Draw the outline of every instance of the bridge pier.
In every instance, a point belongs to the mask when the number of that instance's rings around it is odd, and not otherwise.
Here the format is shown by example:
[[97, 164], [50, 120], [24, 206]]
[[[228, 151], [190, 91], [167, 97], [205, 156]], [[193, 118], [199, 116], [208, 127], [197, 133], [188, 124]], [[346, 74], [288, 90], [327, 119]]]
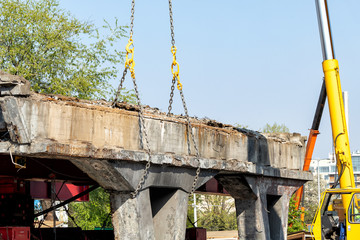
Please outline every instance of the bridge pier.
[[235, 203], [237, 219], [239, 239], [254, 239], [259, 240], [282, 239], [286, 239], [287, 233], [287, 228], [289, 201], [294, 191], [304, 183], [304, 180], [284, 179], [269, 177], [245, 175], [221, 175], [216, 177], [218, 180], [235, 199]]
[[[112, 221], [114, 228], [115, 239], [118, 240], [128, 239], [135, 240], [185, 239], [187, 210], [188, 206], [188, 198], [196, 173], [196, 169], [192, 168], [183, 168], [160, 165], [152, 165], [145, 179], [144, 185], [135, 198], [132, 198], [131, 193], [135, 190], [146, 166], [142, 163], [137, 162], [96, 160], [71, 160], [75, 165], [84, 171], [95, 180], [109, 189], [114, 189], [110, 191], [112, 214]], [[201, 186], [218, 173], [218, 171], [210, 170], [202, 170], [197, 183], [197, 187]]]
[[152, 188], [148, 188], [139, 192], [138, 196], [133, 199], [129, 193], [111, 193], [111, 199], [115, 239], [137, 239], [141, 240], [160, 239], [185, 239], [186, 221], [188, 202], [188, 193], [180, 189]]

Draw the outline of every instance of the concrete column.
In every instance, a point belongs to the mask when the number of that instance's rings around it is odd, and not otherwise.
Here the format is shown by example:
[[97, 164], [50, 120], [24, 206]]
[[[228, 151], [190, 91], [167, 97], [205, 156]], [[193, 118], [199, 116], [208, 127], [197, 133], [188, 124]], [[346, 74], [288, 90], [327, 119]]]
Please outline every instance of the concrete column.
[[188, 193], [180, 189], [160, 188], [148, 188], [138, 193], [140, 194], [134, 199], [132, 199], [129, 193], [111, 193], [111, 200], [113, 215], [113, 221], [115, 240], [148, 240], [177, 239], [182, 240], [185, 238], [188, 197]]
[[252, 175], [217, 175], [216, 178], [235, 199], [239, 238], [240, 239], [273, 240], [286, 239], [287, 235], [287, 228], [289, 201], [294, 191], [305, 182], [301, 180], [274, 178], [254, 176]]
[[236, 212], [238, 228], [239, 239], [243, 240], [252, 239], [261, 240], [265, 240], [269, 239], [270, 233], [269, 234], [268, 216], [266, 206], [266, 200], [264, 197], [265, 194], [258, 192], [256, 200], [251, 198], [245, 199], [243, 198], [239, 199], [235, 199]]
[[189, 194], [181, 190], [177, 189], [165, 189], [155, 188], [150, 190], [151, 194], [151, 202], [153, 218], [154, 229], [155, 235], [155, 239], [159, 240], [166, 239], [177, 239], [181, 240], [185, 239], [186, 225], [186, 220], [188, 205], [188, 198]]
[[287, 235], [287, 228], [288, 216], [289, 202], [291, 195], [285, 195], [281, 196], [268, 196], [268, 200], [271, 204], [268, 204], [269, 216], [270, 238], [271, 239], [286, 239]]
[[137, 197], [133, 199], [129, 193], [111, 193], [110, 198], [111, 196], [112, 220], [112, 224], [113, 222], [115, 240], [150, 240], [154, 239], [154, 231], [152, 223], [152, 213], [150, 205], [150, 194], [149, 189], [145, 189], [139, 193]]

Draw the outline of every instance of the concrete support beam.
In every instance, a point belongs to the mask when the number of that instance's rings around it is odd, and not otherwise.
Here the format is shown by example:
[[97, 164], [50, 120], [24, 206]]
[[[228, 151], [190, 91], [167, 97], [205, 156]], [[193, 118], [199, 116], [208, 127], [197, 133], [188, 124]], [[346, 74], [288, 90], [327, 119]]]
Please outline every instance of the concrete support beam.
[[[145, 165], [137, 162], [123, 161], [91, 160], [71, 160], [74, 164], [85, 172], [103, 186], [111, 190], [111, 201], [113, 216], [113, 222], [115, 239], [147, 240], [150, 239], [185, 239], [186, 220], [188, 204], [188, 196], [195, 178], [196, 169], [192, 168], [183, 168], [168, 166], [152, 165], [149, 170], [141, 190], [135, 198], [131, 198], [131, 194], [136, 188], [144, 172]], [[200, 174], [197, 184], [197, 187], [201, 186], [218, 173], [218, 171], [210, 170], [203, 170]]]
[[287, 227], [289, 200], [296, 189], [305, 182], [301, 180], [290, 180], [284, 181], [284, 179], [273, 178], [252, 176], [250, 175], [219, 175], [216, 178], [235, 199], [239, 238], [244, 240], [247, 239], [266, 240], [277, 239], [286, 239], [287, 235]]
[[150, 239], [148, 240], [154, 239], [154, 230], [152, 222], [152, 213], [150, 205], [150, 196], [149, 189], [145, 189], [139, 193], [137, 197], [133, 199], [130, 193], [111, 193], [112, 222], [114, 227], [114, 234], [116, 240], [124, 239], [145, 240]]
[[185, 239], [186, 221], [188, 202], [188, 193], [178, 189], [154, 188], [148, 188], [139, 192], [138, 196], [132, 199], [130, 193], [111, 193], [111, 201], [113, 216], [113, 221], [115, 240], [125, 239], [138, 240], [173, 239]]

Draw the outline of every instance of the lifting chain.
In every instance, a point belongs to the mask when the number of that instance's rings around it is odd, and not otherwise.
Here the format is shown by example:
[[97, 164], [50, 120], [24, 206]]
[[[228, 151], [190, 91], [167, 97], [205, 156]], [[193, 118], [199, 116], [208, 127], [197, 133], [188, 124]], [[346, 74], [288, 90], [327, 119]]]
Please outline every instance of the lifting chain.
[[[168, 115], [172, 114], [171, 113], [173, 100], [175, 86], [176, 78], [177, 77], [179, 77], [179, 71], [177, 71], [177, 76], [174, 73], [173, 68], [176, 64], [178, 69], [179, 69], [179, 66], [176, 60], [176, 52], [175, 41], [174, 30], [173, 21], [172, 4], [171, 0], [169, 0], [169, 10], [170, 22], [171, 38], [171, 42], [172, 48], [171, 46], [171, 51], [173, 55], [173, 61], [171, 67], [173, 75], [171, 89], [169, 104], [168, 111]], [[174, 65], [175, 61], [177, 63]]]
[[[196, 158], [198, 162], [198, 166], [190, 194], [193, 194], [196, 188], [196, 185], [199, 177], [200, 171], [199, 151], [196, 143], [194, 133], [193, 133], [189, 115], [185, 100], [179, 75], [179, 65], [177, 61], [176, 60], [176, 53], [177, 49], [175, 46], [174, 28], [173, 23], [172, 2], [169, 0], [169, 9], [170, 21], [171, 39], [171, 45], [172, 43], [171, 51], [173, 55], [173, 61], [171, 66], [171, 70], [173, 75], [172, 82], [170, 97], [168, 111], [168, 115], [172, 114], [171, 113], [174, 93], [175, 84], [177, 81], [177, 87], [180, 93], [181, 98], [187, 122], [187, 127], [188, 131], [191, 135], [191, 137], [196, 153]], [[189, 155], [190, 153], [191, 149], [189, 147]], [[174, 69], [175, 66], [175, 71]]]
[[143, 145], [143, 149], [144, 149], [148, 157], [148, 159], [140, 180], [134, 192], [130, 193], [132, 197], [135, 198], [141, 189], [144, 183], [150, 167], [151, 163], [151, 157], [147, 131], [145, 124], [143, 112], [144, 112], [143, 106], [142, 106], [139, 94], [135, 76], [135, 72], [134, 67], [135, 67], [134, 54], [134, 49], [132, 36], [133, 36], [134, 15], [135, 9], [135, 0], [132, 0], [131, 18], [130, 29], [130, 35], [128, 43], [126, 46], [126, 53], [125, 68], [114, 100], [112, 106], [114, 106], [118, 101], [128, 69], [130, 70], [131, 76], [134, 86], [135, 93], [137, 101], [139, 107], [140, 129], [140, 138]]

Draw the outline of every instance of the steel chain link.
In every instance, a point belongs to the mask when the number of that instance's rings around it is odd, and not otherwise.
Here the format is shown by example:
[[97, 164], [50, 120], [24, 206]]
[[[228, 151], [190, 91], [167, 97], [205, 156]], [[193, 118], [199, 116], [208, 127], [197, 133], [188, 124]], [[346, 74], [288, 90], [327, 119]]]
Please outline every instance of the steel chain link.
[[143, 113], [143, 106], [142, 106], [135, 78], [132, 78], [135, 92], [139, 107], [140, 107], [139, 115], [140, 117], [140, 121], [141, 133], [143, 134], [144, 138], [142, 138], [141, 141], [144, 142], [143, 139], [145, 140], [145, 145], [144, 149], [146, 152], [148, 156], [148, 160], [140, 180], [134, 192], [132, 193], [131, 194], [133, 198], [135, 198], [140, 190], [141, 190], [143, 184], [144, 184], [146, 176], [147, 176], [151, 163], [151, 159], [150, 148], [148, 139], [147, 130], [145, 124]]
[[[121, 93], [121, 91], [123, 87], [123, 83], [124, 83], [127, 72], [129, 66], [125, 62], [125, 68], [119, 85], [113, 102], [112, 105], [114, 108], [115, 104], [120, 100], [118, 99]], [[130, 39], [132, 39], [133, 31], [134, 20], [135, 6], [135, 0], [132, 0], [131, 7], [130, 27]]]
[[200, 159], [199, 161], [200, 156], [199, 152], [192, 129], [192, 125], [191, 124], [190, 119], [183, 92], [184, 91], [180, 90], [180, 93], [183, 105], [186, 118], [188, 126], [188, 131], [190, 132], [193, 145], [195, 149], [196, 154], [196, 158], [198, 162], [198, 167], [196, 171], [196, 175], [195, 176], [190, 194], [192, 194], [194, 193], [196, 189], [196, 185], [200, 174]]
[[[125, 63], [125, 68], [117, 91], [112, 106], [114, 106], [118, 102], [128, 69], [130, 69], [132, 81], [133, 81], [135, 93], [137, 100], [138, 105], [140, 109], [139, 111], [140, 125], [140, 137], [143, 148], [148, 156], [148, 160], [139, 182], [134, 192], [130, 193], [132, 197], [135, 198], [141, 189], [144, 183], [150, 167], [151, 163], [151, 156], [148, 138], [147, 131], [145, 124], [143, 112], [145, 112], [141, 102], [137, 85], [135, 75], [134, 69], [135, 63], [133, 59], [134, 55], [134, 49], [133, 47], [130, 49], [133, 43], [132, 37], [133, 35], [134, 16], [135, 10], [135, 0], [132, 0], [131, 9], [131, 14], [130, 21], [131, 19], [130, 28], [130, 35], [129, 42], [126, 47], [127, 55], [127, 60]], [[129, 52], [131, 55], [131, 59], [130, 57], [128, 61], [128, 56]]]
[[130, 22], [131, 20], [130, 25], [130, 37], [134, 36], [133, 35], [134, 18], [135, 8], [135, 0], [132, 0], [131, 9], [131, 13]]
[[120, 83], [113, 102], [112, 104], [113, 108], [119, 100], [120, 99], [118, 99], [121, 93], [122, 88], [123, 84], [124, 83], [128, 68], [126, 67], [125, 67], [122, 78], [121, 79]]
[[[179, 66], [176, 60], [176, 54], [175, 39], [174, 28], [172, 8], [172, 4], [171, 0], [169, 0], [169, 11], [170, 19], [171, 41], [171, 51], [173, 55], [173, 62], [171, 66], [171, 70], [173, 74], [170, 96], [168, 111], [168, 115], [172, 114], [171, 113], [172, 106], [173, 100], [174, 95], [175, 83], [177, 80], [178, 89], [180, 93], [181, 99], [184, 109], [186, 119], [187, 123], [188, 132], [190, 132], [192, 141], [196, 152], [196, 158], [199, 164], [197, 170], [196, 168], [196, 172], [193, 184], [191, 190], [190, 194], [193, 194], [195, 191], [197, 182], [199, 178], [200, 172], [200, 157], [199, 150], [196, 143], [194, 133], [193, 133], [189, 115], [185, 100], [184, 94], [182, 88], [182, 84], [180, 83], [179, 74]], [[173, 67], [177, 65], [177, 70], [178, 71], [174, 72]], [[189, 155], [191, 150], [192, 149], [189, 149]]]
[[170, 116], [172, 108], [173, 99], [175, 86], [176, 79], [174, 77], [172, 80], [171, 90], [169, 102], [168, 113], [167, 115]]
[[172, 41], [171, 39], [172, 46], [175, 46], [174, 28], [173, 23], [173, 17], [172, 8], [172, 4], [171, 0], [169, 0], [169, 9], [170, 21], [170, 25], [171, 35]]
[[[175, 43], [174, 30], [173, 21], [172, 4], [171, 0], [169, 0], [169, 9], [170, 21], [171, 39], [172, 48], [175, 47]], [[168, 117], [171, 113], [173, 100], [175, 85], [176, 80], [174, 77], [172, 80], [171, 92], [170, 95], [168, 111]]]
[[[145, 145], [143, 147], [148, 156], [148, 160], [139, 182], [134, 192], [130, 193], [132, 197], [135, 198], [141, 189], [145, 181], [149, 169], [151, 165], [151, 156], [148, 138], [147, 131], [145, 124], [143, 112], [144, 111], [140, 98], [135, 77], [134, 70], [132, 66], [131, 71], [131, 76], [133, 81], [135, 93], [140, 110], [139, 109], [140, 125], [140, 134], [144, 135], [141, 139], [143, 145], [145, 139]], [[187, 122], [187, 126], [189, 133], [190, 131], [192, 141], [196, 152], [196, 158], [198, 161], [199, 165], [196, 171], [196, 173], [192, 187], [191, 194], [195, 191], [196, 186], [200, 173], [200, 169], [199, 152], [192, 129], [191, 123], [182, 89], [178, 87], [181, 97], [182, 101]], [[127, 72], [128, 68], [131, 67], [129, 64], [125, 64], [125, 68], [113, 103], [113, 107], [117, 103]], [[169, 0], [170, 25], [172, 41], [171, 39], [172, 49], [175, 49], [176, 54], [173, 22], [172, 11], [172, 5], [171, 0]], [[176, 81], [180, 84], [178, 76], [174, 76], [172, 82], [169, 104], [168, 111], [168, 115], [170, 115], [172, 107], [174, 91]], [[135, 0], [132, 0], [131, 18], [130, 29], [130, 40], [132, 40], [134, 20], [135, 4]], [[173, 53], [175, 61], [176, 57], [174, 53]], [[135, 64], [133, 63], [133, 67]]]
[[[173, 53], [173, 57], [172, 70], [173, 76], [170, 97], [168, 111], [168, 115], [172, 114], [171, 113], [172, 106], [175, 86], [176, 80], [178, 83], [178, 90], [179, 90], [183, 106], [187, 123], [188, 132], [190, 132], [192, 141], [196, 152], [196, 158], [198, 162], [198, 166], [190, 194], [193, 194], [196, 188], [196, 186], [200, 173], [200, 162], [199, 158], [200, 156], [198, 148], [195, 139], [194, 132], [193, 134], [191, 123], [182, 88], [182, 86], [179, 80], [179, 67], [176, 61], [176, 50], [175, 43], [174, 28], [173, 21], [172, 4], [172, 0], [169, 0], [169, 11], [170, 19], [171, 41], [171, 45], [172, 43], [171, 52]], [[177, 70], [175, 74], [174, 75], [173, 67], [177, 65]]]

